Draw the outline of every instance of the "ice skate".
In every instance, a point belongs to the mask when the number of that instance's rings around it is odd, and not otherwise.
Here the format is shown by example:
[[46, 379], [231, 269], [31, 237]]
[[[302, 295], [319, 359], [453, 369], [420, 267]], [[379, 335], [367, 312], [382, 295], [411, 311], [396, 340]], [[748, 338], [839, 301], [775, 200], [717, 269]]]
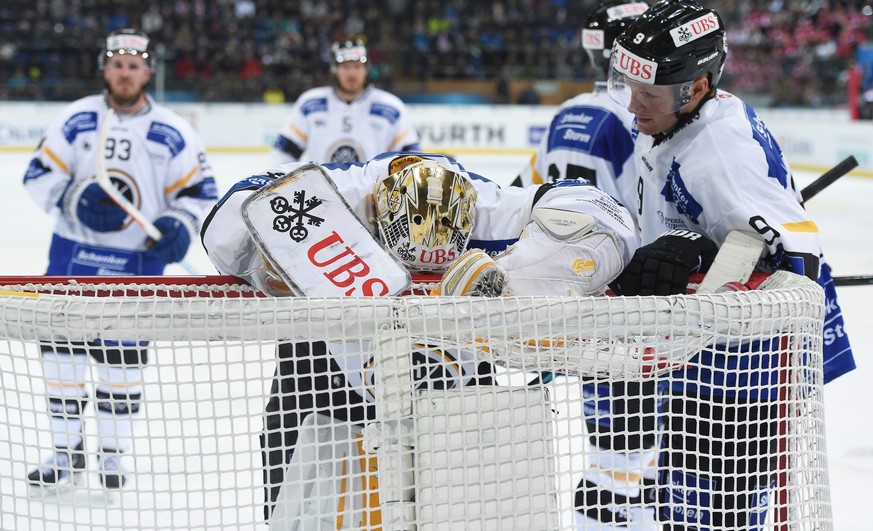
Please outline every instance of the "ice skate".
[[112, 450], [106, 450], [101, 453], [100, 460], [99, 476], [101, 483], [106, 490], [119, 490], [124, 486], [127, 480], [127, 472], [121, 464], [120, 460], [121, 454]]
[[55, 453], [45, 461], [39, 467], [28, 474], [27, 479], [35, 494], [45, 493], [77, 485], [86, 467], [86, 459], [83, 449], [83, 443], [80, 442], [77, 446], [71, 449], [65, 448], [56, 448]]

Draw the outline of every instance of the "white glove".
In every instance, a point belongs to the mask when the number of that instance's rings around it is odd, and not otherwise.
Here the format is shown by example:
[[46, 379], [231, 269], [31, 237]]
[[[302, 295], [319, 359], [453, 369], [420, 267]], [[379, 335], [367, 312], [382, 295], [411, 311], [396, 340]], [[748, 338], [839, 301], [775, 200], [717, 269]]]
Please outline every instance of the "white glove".
[[491, 257], [481, 249], [473, 249], [467, 251], [458, 258], [444, 274], [440, 283], [435, 291], [435, 295], [448, 296], [500, 296], [504, 290], [504, 273]]

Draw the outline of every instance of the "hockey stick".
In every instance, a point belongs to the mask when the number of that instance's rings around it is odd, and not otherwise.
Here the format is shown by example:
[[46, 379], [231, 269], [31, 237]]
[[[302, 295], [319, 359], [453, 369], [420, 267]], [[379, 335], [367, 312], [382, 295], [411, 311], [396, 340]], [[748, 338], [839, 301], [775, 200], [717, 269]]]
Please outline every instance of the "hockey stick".
[[859, 165], [855, 157], [851, 155], [823, 174], [810, 184], [801, 190], [802, 204], [809, 200], [837, 180], [848, 173]]
[[[855, 157], [851, 155], [845, 159], [819, 177], [801, 191], [802, 201], [803, 205], [808, 200], [816, 195], [824, 189], [859, 165]], [[851, 286], [868, 285], [873, 284], [873, 275], [854, 275], [850, 276], [834, 276], [833, 279], [835, 286]]]
[[852, 286], [869, 285], [873, 284], [873, 275], [851, 275], [847, 276], [835, 276], [833, 279], [835, 286]]
[[[95, 151], [95, 180], [102, 190], [140, 226], [141, 226], [149, 237], [156, 241], [162, 238], [162, 233], [112, 184], [106, 168], [105, 150], [108, 134], [110, 117], [114, 112], [111, 106], [107, 104], [108, 108], [98, 131], [97, 144]], [[190, 275], [198, 275], [197, 270], [183, 258], [179, 263]]]

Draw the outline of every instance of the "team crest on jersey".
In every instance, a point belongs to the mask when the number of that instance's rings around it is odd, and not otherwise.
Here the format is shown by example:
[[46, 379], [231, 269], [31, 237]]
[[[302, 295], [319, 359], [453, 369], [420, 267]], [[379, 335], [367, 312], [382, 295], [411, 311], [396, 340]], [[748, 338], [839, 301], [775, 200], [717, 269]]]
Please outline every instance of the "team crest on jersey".
[[[139, 210], [142, 210], [142, 195], [133, 177], [125, 172], [115, 169], [110, 169], [107, 171], [111, 183], [129, 202]], [[122, 227], [125, 228], [134, 222], [132, 218], [128, 218]]]
[[270, 200], [270, 206], [273, 212], [277, 214], [273, 221], [273, 230], [280, 232], [288, 232], [291, 239], [299, 243], [306, 239], [309, 234], [309, 230], [303, 223], [317, 227], [324, 223], [324, 218], [314, 215], [313, 210], [322, 205], [323, 201], [315, 196], [307, 198], [307, 190], [293, 191], [293, 198], [290, 202], [285, 196], [276, 196]]
[[337, 142], [328, 148], [327, 152], [329, 161], [333, 163], [353, 163], [362, 161], [364, 151], [362, 147], [355, 142], [349, 139], [344, 139]]
[[692, 222], [697, 223], [699, 218], [703, 211], [702, 207], [689, 192], [679, 171], [681, 166], [674, 158], [671, 168], [666, 178], [665, 185], [661, 192], [667, 202], [671, 202], [675, 204], [679, 212], [689, 218]]

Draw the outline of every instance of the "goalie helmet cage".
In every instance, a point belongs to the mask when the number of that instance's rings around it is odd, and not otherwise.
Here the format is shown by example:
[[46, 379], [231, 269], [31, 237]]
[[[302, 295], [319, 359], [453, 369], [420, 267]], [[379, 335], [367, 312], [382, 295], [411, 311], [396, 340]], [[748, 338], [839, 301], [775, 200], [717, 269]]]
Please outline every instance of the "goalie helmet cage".
[[[401, 298], [266, 298], [233, 277], [0, 277], [0, 529], [63, 529], [75, 523], [89, 529], [389, 529], [575, 529], [577, 499], [586, 513], [626, 518], [638, 506], [645, 510], [633, 529], [658, 529], [666, 525], [719, 529], [832, 529], [822, 390], [823, 293], [813, 281], [782, 271], [764, 279], [755, 290], [665, 297], [548, 297], [454, 298], [426, 296], [435, 279], [415, 277], [412, 292]], [[40, 350], [87, 346], [94, 351], [119, 345], [149, 345], [142, 418], [127, 462], [131, 480], [119, 494], [106, 498], [95, 473], [97, 426], [89, 409], [82, 412], [88, 471], [77, 487], [51, 492], [28, 485], [26, 474], [53, 450]], [[272, 520], [264, 520], [265, 477], [259, 438], [275, 435], [262, 421], [268, 399], [303, 398], [307, 391], [272, 387], [279, 344], [310, 343], [313, 367], [318, 358], [317, 341], [330, 341], [332, 381], [357, 389], [367, 408], [348, 403], [322, 404], [297, 425], [295, 454], [281, 462]], [[582, 394], [582, 383], [594, 386], [639, 383], [660, 390], [636, 402], [658, 404], [653, 408], [610, 405], [608, 398]], [[732, 370], [706, 393], [692, 387], [695, 373], [711, 369], [704, 357], [729, 361]], [[630, 440], [658, 440], [661, 457], [635, 462]], [[594, 478], [623, 496], [607, 499], [588, 482], [576, 493], [581, 478]], [[592, 444], [595, 426], [613, 426], [611, 447]], [[102, 374], [93, 358], [83, 380], [91, 390]], [[493, 382], [472, 376], [480, 360], [493, 366]], [[694, 404], [667, 418], [679, 400]], [[692, 426], [707, 426], [697, 434], [681, 433]], [[307, 349], [292, 362], [299, 371]], [[668, 390], [686, 384], [683, 394]], [[682, 450], [666, 450], [678, 440]], [[560, 376], [535, 379], [535, 373]]]

